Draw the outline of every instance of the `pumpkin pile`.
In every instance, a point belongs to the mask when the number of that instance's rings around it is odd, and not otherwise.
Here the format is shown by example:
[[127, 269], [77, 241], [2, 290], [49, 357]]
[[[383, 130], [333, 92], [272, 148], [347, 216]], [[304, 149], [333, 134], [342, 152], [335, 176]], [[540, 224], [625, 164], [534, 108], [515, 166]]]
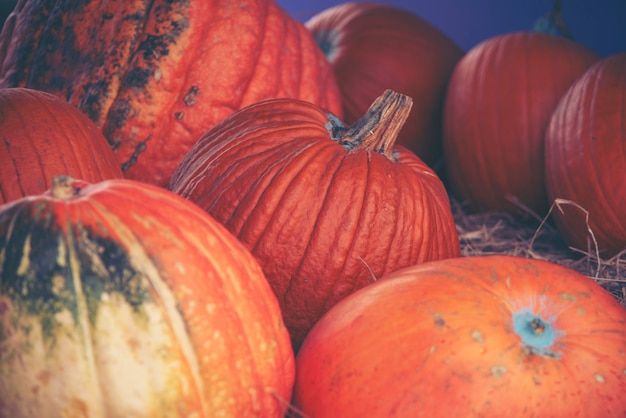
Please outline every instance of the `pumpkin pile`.
[[506, 33], [465, 52], [432, 24], [400, 7], [371, 2], [347, 2], [323, 11], [300, 24], [272, 0], [182, 2], [96, 0], [88, 2], [19, 0], [0, 33], [0, 417], [280, 417], [622, 416], [626, 408], [626, 308], [590, 277], [554, 263], [512, 255], [464, 256], [452, 203], [462, 199], [476, 212], [488, 210], [545, 214], [552, 200], [578, 202], [552, 215], [565, 240], [580, 248], [593, 242], [604, 257], [626, 249], [624, 124], [626, 112], [626, 54], [603, 58], [573, 41], [545, 33]]

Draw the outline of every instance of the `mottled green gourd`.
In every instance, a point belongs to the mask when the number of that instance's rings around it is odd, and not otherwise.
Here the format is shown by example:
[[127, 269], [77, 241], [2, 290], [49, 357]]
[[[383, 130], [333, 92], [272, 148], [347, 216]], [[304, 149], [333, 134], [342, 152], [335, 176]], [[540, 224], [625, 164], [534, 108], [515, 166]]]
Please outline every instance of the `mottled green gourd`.
[[114, 180], [93, 184], [67, 177], [56, 177], [49, 193], [19, 199], [0, 207], [0, 326], [0, 418], [77, 416], [96, 417], [172, 417], [253, 416], [284, 417], [295, 374], [293, 353], [276, 298], [252, 255], [225, 229], [197, 207], [162, 188], [128, 180]]

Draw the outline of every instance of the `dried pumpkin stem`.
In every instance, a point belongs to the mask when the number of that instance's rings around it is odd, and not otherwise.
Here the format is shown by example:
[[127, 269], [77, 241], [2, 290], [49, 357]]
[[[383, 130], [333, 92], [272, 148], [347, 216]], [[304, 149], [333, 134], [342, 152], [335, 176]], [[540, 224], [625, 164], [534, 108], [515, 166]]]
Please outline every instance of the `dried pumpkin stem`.
[[51, 194], [54, 197], [58, 199], [67, 200], [79, 194], [80, 189], [76, 187], [74, 178], [70, 176], [57, 176], [52, 179]]
[[393, 161], [392, 149], [400, 131], [409, 115], [413, 102], [410, 97], [387, 89], [383, 94], [375, 100], [363, 116], [352, 125], [335, 131], [337, 141], [348, 149], [361, 149], [370, 150], [380, 153]]

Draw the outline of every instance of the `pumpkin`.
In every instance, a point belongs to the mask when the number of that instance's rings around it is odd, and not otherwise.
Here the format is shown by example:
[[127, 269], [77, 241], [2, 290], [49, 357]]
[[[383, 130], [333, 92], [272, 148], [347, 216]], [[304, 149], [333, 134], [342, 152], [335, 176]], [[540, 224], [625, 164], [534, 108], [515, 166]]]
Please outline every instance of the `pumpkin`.
[[345, 2], [324, 10], [310, 18], [305, 24], [331, 64], [341, 92], [345, 123], [352, 124], [366, 112], [370, 104], [388, 88], [413, 98], [413, 109], [398, 136], [397, 143], [410, 149], [429, 165], [434, 166], [439, 162], [442, 153], [441, 140], [442, 111], [446, 85], [454, 67], [465, 52], [444, 33], [424, 19], [401, 7], [375, 2]]
[[592, 280], [573, 270], [541, 260], [505, 255], [463, 257], [430, 262], [397, 271], [345, 298], [316, 323], [297, 354], [294, 405], [306, 416], [319, 418], [334, 417], [341, 411], [341, 417], [383, 417], [402, 416], [435, 418], [442, 417], [618, 417], [626, 413], [626, 311], [613, 296]]
[[67, 177], [56, 177], [49, 192], [17, 200], [0, 207], [0, 318], [0, 416], [12, 418], [74, 416], [97, 417], [284, 417], [294, 378], [294, 359], [287, 331], [282, 321], [278, 303], [257, 262], [232, 234], [195, 205], [159, 187], [125, 179], [114, 179], [92, 184]]
[[595, 64], [572, 85], [562, 98], [550, 120], [545, 139], [545, 163], [547, 192], [551, 201], [564, 200], [574, 204], [565, 202], [551, 212], [558, 228], [570, 246], [593, 253], [597, 250], [603, 256], [610, 257], [626, 249], [626, 104], [626, 53], [619, 53], [604, 58]]
[[101, 132], [89, 118], [76, 108], [52, 94], [25, 88], [0, 89], [0, 133], [2, 140], [0, 155], [0, 204], [29, 195], [42, 193], [48, 189], [53, 177], [60, 175], [69, 175], [90, 182], [97, 182], [107, 179], [123, 177], [119, 162]]
[[519, 218], [546, 214], [549, 206], [545, 184], [544, 161], [544, 135], [551, 115], [561, 97], [573, 82], [589, 68], [600, 56], [584, 46], [566, 38], [539, 32], [524, 31], [499, 35], [486, 40], [469, 50], [455, 68], [449, 83], [444, 110], [443, 144], [446, 186], [457, 199], [468, 203], [469, 209], [475, 211], [501, 211], [510, 213]]
[[340, 299], [384, 274], [415, 263], [458, 255], [461, 250], [447, 194], [438, 176], [411, 151], [393, 144], [410, 109], [411, 98], [392, 91], [388, 91], [375, 101], [362, 119], [347, 128], [337, 117], [310, 103], [291, 99], [278, 99], [262, 101], [234, 113], [200, 138], [185, 157], [172, 178], [170, 190], [194, 202], [227, 227], [252, 253], [259, 262], [281, 305], [284, 319], [295, 351], [314, 322]]
[[339, 92], [329, 64], [302, 23], [295, 21], [272, 0], [157, 1], [153, 2], [102, 0], [78, 3], [68, 0], [45, 1], [25, 0], [17, 5], [0, 36], [0, 87], [27, 87], [48, 91], [63, 98], [83, 111], [99, 127], [117, 154], [126, 177], [166, 187], [176, 166], [198, 136], [235, 110], [265, 98], [292, 97], [313, 102], [334, 112], [341, 112]]

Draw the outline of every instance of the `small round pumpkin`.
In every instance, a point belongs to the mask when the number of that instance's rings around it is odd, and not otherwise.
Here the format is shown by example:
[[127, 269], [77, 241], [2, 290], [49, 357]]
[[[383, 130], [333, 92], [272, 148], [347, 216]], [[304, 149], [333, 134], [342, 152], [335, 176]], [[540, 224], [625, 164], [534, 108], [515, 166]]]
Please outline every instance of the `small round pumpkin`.
[[358, 417], [385, 418], [395, 416], [439, 418], [480, 416], [487, 417], [617, 417], [626, 415], [626, 311], [613, 296], [592, 280], [570, 269], [540, 260], [502, 255], [457, 258], [425, 263], [395, 272], [345, 298], [318, 321], [306, 338], [296, 358], [296, 384], [294, 390], [294, 404], [306, 416], [320, 418], [340, 416], [344, 418]]
[[461, 251], [447, 193], [437, 175], [413, 153], [393, 144], [410, 110], [411, 98], [389, 90], [374, 102], [366, 114], [352, 126], [346, 127], [333, 115], [310, 103], [291, 99], [279, 99], [260, 102], [236, 112], [200, 138], [181, 163], [173, 177], [170, 189], [197, 204], [233, 232], [258, 260], [279, 301], [296, 350], [315, 321], [340, 299], [384, 274], [415, 263], [455, 256]]
[[397, 144], [405, 146], [414, 152], [426, 163], [433, 167], [440, 160], [442, 155], [441, 132], [443, 105], [447, 83], [454, 67], [465, 52], [444, 33], [428, 22], [410, 11], [400, 7], [377, 2], [345, 2], [324, 10], [310, 18], [305, 24], [331, 64], [341, 92], [343, 109], [343, 120], [350, 125], [365, 113], [372, 102], [388, 88], [413, 98], [413, 107], [406, 122], [398, 135]]
[[293, 353], [278, 304], [257, 262], [232, 234], [196, 206], [162, 188], [125, 179], [115, 179], [93, 184], [65, 177], [56, 177], [49, 193], [19, 199], [0, 207], [0, 392], [0, 415], [13, 418], [62, 416], [117, 417], [283, 417], [290, 397], [295, 373]]
[[626, 249], [626, 52], [609, 56], [596, 63], [574, 83], [562, 98], [550, 121], [545, 138], [545, 163], [547, 192], [551, 202], [557, 199], [566, 200], [551, 212], [557, 226], [571, 247], [594, 253], [596, 243], [602, 256], [610, 257]]
[[275, 97], [291, 97], [313, 102], [336, 113], [341, 112], [339, 92], [330, 65], [303, 24], [293, 19], [272, 0], [222, 0], [182, 1], [160, 0], [149, 2], [102, 0], [76, 3], [72, 0], [39, 1], [24, 0], [16, 7], [0, 37], [0, 87], [27, 87], [48, 91], [63, 98], [86, 113], [101, 129], [118, 156], [126, 177], [165, 187], [176, 166], [198, 137], [220, 120], [237, 109], [260, 100]]
[[595, 52], [580, 44], [560, 36], [537, 32], [526, 31], [499, 35], [482, 42], [473, 48], [459, 61], [450, 79], [444, 110], [443, 143], [447, 186], [455, 197], [468, 203], [473, 211], [506, 211], [521, 218], [529, 216], [529, 211], [544, 216], [549, 207], [545, 186], [544, 163], [544, 135], [552, 113], [563, 95], [575, 80], [600, 58]]
[[47, 190], [53, 178], [60, 175], [68, 175], [90, 182], [97, 182], [107, 179], [122, 178], [123, 174], [117, 158], [99, 129], [89, 118], [76, 108], [52, 94], [25, 88], [0, 88], [0, 132], [2, 139], [0, 146], [0, 204], [29, 195], [40, 194]]

